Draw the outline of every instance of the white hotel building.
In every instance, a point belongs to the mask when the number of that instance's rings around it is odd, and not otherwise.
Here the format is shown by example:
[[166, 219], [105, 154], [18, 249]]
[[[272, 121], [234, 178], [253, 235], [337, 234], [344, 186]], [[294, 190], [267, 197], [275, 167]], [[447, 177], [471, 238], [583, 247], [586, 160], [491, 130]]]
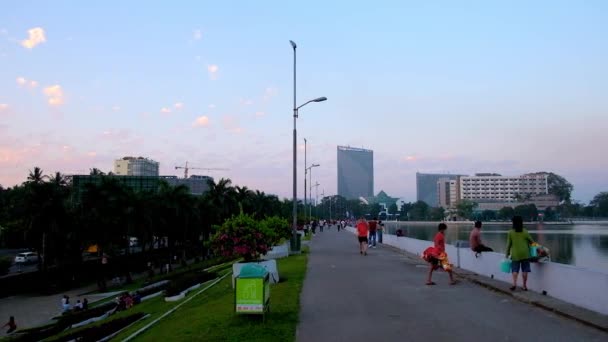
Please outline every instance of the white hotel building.
[[159, 176], [159, 163], [153, 160], [141, 157], [124, 157], [114, 161], [114, 174], [122, 176]]
[[460, 199], [474, 200], [491, 200], [508, 202], [515, 201], [517, 195], [524, 196], [528, 194], [533, 196], [538, 195], [543, 195], [548, 193], [547, 174], [541, 173], [533, 173], [519, 176], [502, 176], [498, 174], [477, 174], [474, 176], [466, 176], [460, 177]]

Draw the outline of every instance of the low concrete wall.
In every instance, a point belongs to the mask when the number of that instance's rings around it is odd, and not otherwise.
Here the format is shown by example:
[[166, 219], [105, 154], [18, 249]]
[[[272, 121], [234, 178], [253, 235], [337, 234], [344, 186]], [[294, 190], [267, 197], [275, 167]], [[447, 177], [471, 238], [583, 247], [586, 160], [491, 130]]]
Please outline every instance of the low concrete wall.
[[284, 258], [289, 256], [289, 242], [285, 242], [285, 243], [281, 245], [273, 246], [271, 250], [265, 255], [262, 256], [262, 259], [267, 260]]
[[[608, 315], [608, 273], [590, 270], [574, 266], [550, 262], [532, 263], [527, 286], [532, 290], [539, 292], [545, 291], [547, 295], [602, 314]], [[472, 272], [499, 280], [504, 281], [506, 286], [512, 282], [512, 277], [510, 273], [500, 273], [500, 264], [505, 254], [489, 252], [483, 253], [477, 258], [469, 248], [457, 248], [451, 245], [446, 245], [446, 250], [451, 262], [458, 267]], [[404, 237], [400, 237], [384, 233], [383, 243], [420, 256], [424, 250], [433, 244], [432, 242]], [[355, 233], [355, 229], [347, 226], [346, 230]]]

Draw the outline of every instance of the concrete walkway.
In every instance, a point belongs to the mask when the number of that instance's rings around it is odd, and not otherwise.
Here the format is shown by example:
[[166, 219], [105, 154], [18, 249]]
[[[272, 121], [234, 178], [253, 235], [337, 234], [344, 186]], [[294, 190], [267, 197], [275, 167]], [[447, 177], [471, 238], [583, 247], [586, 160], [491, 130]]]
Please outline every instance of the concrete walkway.
[[608, 341], [608, 334], [527, 304], [522, 303], [509, 296], [494, 292], [464, 280], [453, 286], [448, 285], [447, 273], [435, 272], [433, 279], [438, 285], [425, 286], [427, 267], [417, 259], [380, 246], [376, 249], [370, 249], [367, 256], [359, 255], [356, 237], [347, 231], [338, 232], [333, 228], [313, 237], [308, 265], [308, 269], [301, 296], [300, 323], [297, 330], [297, 341], [419, 341], [472, 341], [481, 340], [514, 341]]

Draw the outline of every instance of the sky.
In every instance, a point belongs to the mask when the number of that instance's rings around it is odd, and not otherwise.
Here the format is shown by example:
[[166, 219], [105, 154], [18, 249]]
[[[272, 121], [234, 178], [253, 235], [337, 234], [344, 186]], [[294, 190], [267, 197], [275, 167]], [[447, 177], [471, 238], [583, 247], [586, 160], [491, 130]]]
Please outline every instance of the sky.
[[292, 195], [293, 89], [293, 52], [289, 39], [297, 43], [297, 104], [325, 95], [329, 100], [302, 107], [297, 123], [298, 161], [298, 197], [303, 197], [304, 137], [308, 162], [321, 164], [313, 172], [313, 182], [320, 182], [319, 191], [329, 196], [337, 193], [337, 144], [374, 150], [375, 192], [385, 190], [389, 195], [416, 201], [415, 172], [447, 172], [465, 174], [496, 172], [507, 176], [546, 170], [562, 175], [574, 185], [573, 198], [586, 203], [601, 191], [608, 191], [608, 39], [608, 1], [585, 1], [323, 1], [106, 1], [100, 2], [7, 0], [0, 3], [0, 183], [5, 187], [21, 183], [36, 165], [48, 173], [87, 174], [92, 167], [111, 172], [114, 159], [126, 156], [144, 156], [159, 162], [162, 175], [182, 175], [174, 166], [186, 164], [202, 168], [225, 168], [229, 170], [193, 170], [189, 173], [230, 178], [234, 184], [287, 197]]

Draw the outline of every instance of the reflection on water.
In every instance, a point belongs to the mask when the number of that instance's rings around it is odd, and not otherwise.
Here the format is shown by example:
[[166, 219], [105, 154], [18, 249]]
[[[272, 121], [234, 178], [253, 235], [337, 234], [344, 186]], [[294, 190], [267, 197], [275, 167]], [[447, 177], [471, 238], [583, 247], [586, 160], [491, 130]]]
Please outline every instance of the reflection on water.
[[[586, 225], [582, 224], [570, 225], [552, 225], [534, 224], [525, 226], [536, 241], [550, 249], [552, 261], [592, 269], [608, 272], [608, 225]], [[437, 223], [419, 224], [409, 224], [405, 222], [386, 222], [388, 233], [395, 234], [396, 229], [402, 229], [405, 236], [417, 239], [431, 241], [437, 231]], [[487, 224], [482, 227], [482, 239], [484, 243], [498, 252], [505, 252], [507, 231], [511, 228], [509, 224]], [[467, 241], [473, 224], [456, 224], [448, 223], [448, 229], [446, 233], [446, 243], [453, 243], [458, 240], [463, 240]]]

